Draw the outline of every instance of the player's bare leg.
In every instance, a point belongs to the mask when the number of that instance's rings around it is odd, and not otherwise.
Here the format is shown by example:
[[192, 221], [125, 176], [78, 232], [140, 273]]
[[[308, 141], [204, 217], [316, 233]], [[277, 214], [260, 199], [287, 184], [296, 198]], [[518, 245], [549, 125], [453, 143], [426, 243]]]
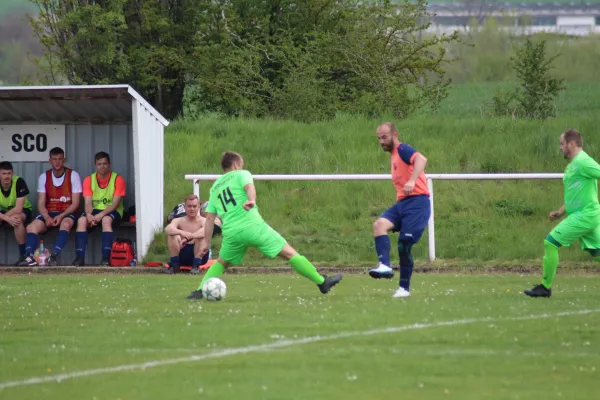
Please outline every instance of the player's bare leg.
[[342, 278], [342, 274], [337, 274], [333, 276], [321, 275], [307, 258], [298, 254], [295, 249], [291, 247], [287, 242], [284, 247], [278, 255], [278, 256], [287, 260], [292, 266], [295, 271], [302, 276], [306, 277], [317, 285], [322, 293], [325, 294], [331, 290], [336, 284], [340, 282]]
[[179, 254], [182, 247], [186, 243], [182, 243], [182, 238], [178, 235], [168, 235], [167, 238], [167, 245], [170, 257], [170, 261], [168, 264], [169, 266], [166, 271], [167, 274], [176, 274], [180, 269], [180, 265]]

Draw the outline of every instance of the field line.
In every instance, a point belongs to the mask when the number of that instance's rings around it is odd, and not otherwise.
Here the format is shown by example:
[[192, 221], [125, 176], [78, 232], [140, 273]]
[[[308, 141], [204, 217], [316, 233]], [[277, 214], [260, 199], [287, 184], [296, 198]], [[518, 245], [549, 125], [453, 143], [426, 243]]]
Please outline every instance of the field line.
[[194, 362], [209, 359], [215, 359], [237, 355], [260, 352], [264, 352], [306, 344], [355, 337], [368, 336], [407, 331], [471, 324], [476, 323], [530, 320], [568, 316], [581, 315], [600, 312], [600, 309], [590, 309], [553, 313], [549, 313], [503, 318], [487, 318], [463, 319], [426, 323], [419, 323], [360, 331], [345, 332], [328, 335], [321, 335], [295, 339], [285, 340], [262, 344], [216, 350], [203, 354], [160, 360], [154, 360], [142, 363], [121, 365], [117, 366], [85, 370], [40, 377], [34, 377], [20, 380], [0, 382], [0, 389], [56, 382], [60, 383], [66, 380], [103, 374], [139, 370], [163, 366]]

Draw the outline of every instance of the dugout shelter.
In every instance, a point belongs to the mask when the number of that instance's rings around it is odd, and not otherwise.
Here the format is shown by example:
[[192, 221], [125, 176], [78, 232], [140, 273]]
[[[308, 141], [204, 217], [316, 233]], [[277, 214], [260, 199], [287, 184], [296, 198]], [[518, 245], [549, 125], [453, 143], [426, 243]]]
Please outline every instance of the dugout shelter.
[[[162, 230], [163, 219], [164, 165], [164, 128], [169, 122], [129, 85], [81, 85], [77, 86], [40, 86], [0, 87], [0, 161], [11, 161], [16, 175], [21, 176], [27, 183], [30, 193], [28, 197], [33, 206], [33, 217], [37, 216], [37, 181], [40, 174], [52, 167], [48, 162], [50, 149], [57, 146], [65, 150], [66, 166], [78, 172], [82, 180], [95, 171], [94, 155], [101, 150], [110, 154], [113, 170], [124, 177], [127, 187], [124, 210], [134, 206], [136, 214], [135, 222], [124, 221], [115, 231], [115, 238], [122, 237], [136, 240], [138, 261], [144, 257], [156, 231]], [[3, 224], [0, 228], [0, 265], [12, 265], [19, 257], [12, 227]], [[99, 227], [89, 236], [86, 265], [99, 264], [101, 259], [100, 237], [101, 228]], [[70, 265], [75, 257], [75, 226], [71, 231], [68, 244], [60, 256], [60, 265]], [[58, 229], [53, 229], [40, 237], [48, 247], [53, 246]], [[80, 213], [84, 204], [82, 196]]]

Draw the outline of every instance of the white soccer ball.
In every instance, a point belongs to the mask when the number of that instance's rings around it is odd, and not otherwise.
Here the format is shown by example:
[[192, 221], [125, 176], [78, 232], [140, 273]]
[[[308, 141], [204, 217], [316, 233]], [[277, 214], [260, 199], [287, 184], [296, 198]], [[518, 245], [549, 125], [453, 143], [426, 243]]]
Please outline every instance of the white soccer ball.
[[218, 278], [214, 277], [208, 279], [203, 285], [201, 289], [204, 298], [209, 301], [220, 301], [225, 297], [226, 293], [226, 285], [224, 281]]

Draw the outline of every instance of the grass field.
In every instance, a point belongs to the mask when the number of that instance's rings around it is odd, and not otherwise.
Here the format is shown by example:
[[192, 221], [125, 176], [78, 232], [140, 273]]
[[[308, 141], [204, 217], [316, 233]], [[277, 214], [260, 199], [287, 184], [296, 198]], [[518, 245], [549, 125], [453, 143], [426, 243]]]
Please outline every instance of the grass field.
[[199, 278], [187, 276], [31, 276], [3, 277], [0, 286], [0, 399], [26, 399], [226, 399], [379, 399], [383, 398], [456, 399], [591, 399], [597, 395], [600, 366], [600, 277], [558, 276], [551, 300], [526, 298], [521, 291], [539, 280], [537, 276], [497, 275], [414, 275], [411, 299], [393, 300], [390, 296], [397, 282], [372, 280], [364, 275], [347, 276], [328, 296], [321, 295], [312, 283], [290, 274], [278, 275], [227, 275], [228, 297], [220, 303], [190, 302], [183, 299]]
[[[509, 84], [455, 85], [436, 115], [423, 109], [419, 114], [398, 123], [401, 140], [412, 145], [428, 157], [427, 173], [562, 172], [567, 164], [559, 153], [559, 134], [570, 127], [580, 130], [585, 137], [585, 148], [592, 156], [600, 153], [599, 84], [572, 83], [558, 101], [559, 116], [545, 121], [514, 120], [510, 118], [489, 118], [484, 111], [496, 87], [506, 88]], [[336, 120], [306, 125], [288, 121], [207, 118], [196, 121], [174, 121], [166, 131], [165, 209], [166, 213], [192, 190], [191, 182], [183, 179], [185, 174], [220, 174], [220, 157], [223, 151], [234, 150], [245, 156], [247, 168], [255, 174], [389, 173], [389, 155], [381, 150], [375, 136], [376, 126], [388, 117], [375, 120], [341, 115]], [[442, 259], [525, 261], [538, 263], [543, 251], [542, 240], [554, 225], [546, 219], [548, 212], [562, 205], [562, 183], [558, 181], [485, 182], [467, 181], [438, 181], [434, 182], [437, 256]], [[370, 230], [373, 220], [394, 202], [395, 192], [390, 182], [339, 181], [335, 182], [271, 182], [257, 181], [258, 205], [264, 217], [307, 257], [322, 265], [370, 265], [376, 259]], [[575, 246], [561, 250], [561, 261], [580, 262], [589, 258]], [[159, 236], [147, 258], [167, 260], [165, 240]], [[246, 265], [271, 264], [256, 252], [250, 252], [244, 261]], [[427, 255], [427, 236], [414, 249], [418, 263]], [[201, 184], [201, 198], [206, 199], [211, 182]]]

